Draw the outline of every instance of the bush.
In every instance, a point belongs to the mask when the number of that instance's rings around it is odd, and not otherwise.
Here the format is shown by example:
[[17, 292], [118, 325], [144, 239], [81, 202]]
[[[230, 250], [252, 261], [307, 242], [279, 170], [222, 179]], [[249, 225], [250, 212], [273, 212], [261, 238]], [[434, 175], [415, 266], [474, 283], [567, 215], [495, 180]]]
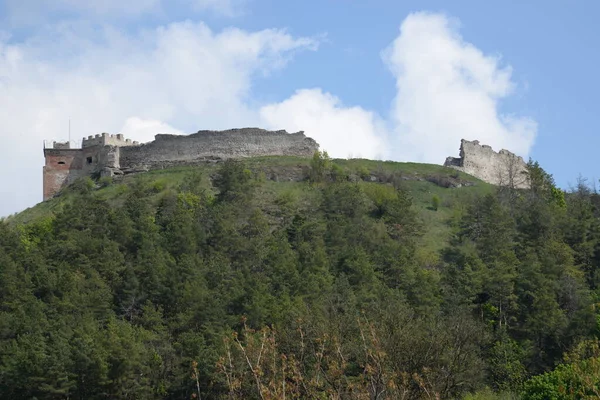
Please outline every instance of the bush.
[[366, 180], [371, 174], [371, 173], [367, 167], [365, 166], [361, 166], [358, 170], [357, 172], [361, 179]]
[[113, 182], [113, 178], [109, 176], [104, 176], [106, 177], [101, 177], [98, 181], [99, 186], [102, 188], [104, 188], [110, 186]]
[[129, 190], [129, 186], [125, 184], [118, 184], [116, 188], [116, 192], [118, 195], [122, 195], [128, 192]]
[[85, 178], [80, 178], [75, 181], [70, 188], [71, 191], [78, 194], [83, 194], [90, 193], [94, 187], [95, 185], [94, 181], [89, 177], [83, 177]]
[[313, 156], [311, 160], [310, 167], [309, 180], [312, 182], [320, 182], [324, 181], [325, 175], [327, 171], [330, 167], [331, 161], [326, 151], [316, 151]]
[[433, 195], [431, 203], [432, 203], [432, 209], [436, 211], [438, 210], [440, 203], [440, 199], [437, 195]]
[[332, 164], [331, 167], [331, 176], [334, 182], [341, 182], [349, 180], [348, 179], [348, 174], [346, 174], [343, 168], [336, 164]]
[[158, 193], [162, 192], [166, 187], [166, 181], [164, 180], [158, 180], [154, 182], [153, 182], [151, 186], [153, 192]]

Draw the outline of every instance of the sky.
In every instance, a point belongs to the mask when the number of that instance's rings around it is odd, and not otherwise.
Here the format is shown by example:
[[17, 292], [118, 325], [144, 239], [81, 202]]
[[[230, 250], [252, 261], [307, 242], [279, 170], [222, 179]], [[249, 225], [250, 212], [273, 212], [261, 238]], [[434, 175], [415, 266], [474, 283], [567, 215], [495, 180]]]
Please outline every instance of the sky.
[[596, 24], [600, 3], [592, 1], [509, 1], [497, 2], [425, 0], [307, 0], [301, 1], [243, 0], [0, 0], [0, 158], [5, 162], [0, 171], [0, 217], [34, 206], [42, 199], [43, 142], [68, 140], [70, 120], [72, 142], [79, 144], [82, 137], [104, 132], [118, 133], [143, 142], [151, 141], [156, 133], [190, 134], [199, 130], [256, 127], [305, 132], [333, 157], [354, 157], [442, 164], [447, 156], [458, 156], [460, 139], [477, 140], [498, 150], [504, 148], [539, 162], [564, 190], [575, 184], [579, 176], [597, 181], [598, 121], [600, 78], [598, 73], [600, 25]]

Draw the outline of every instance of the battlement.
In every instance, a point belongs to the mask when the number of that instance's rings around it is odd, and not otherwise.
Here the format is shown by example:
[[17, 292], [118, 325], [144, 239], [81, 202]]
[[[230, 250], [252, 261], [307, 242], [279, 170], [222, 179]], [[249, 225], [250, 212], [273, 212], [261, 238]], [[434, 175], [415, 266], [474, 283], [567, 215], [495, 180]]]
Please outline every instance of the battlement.
[[70, 149], [70, 143], [69, 141], [65, 142], [59, 142], [53, 141], [52, 144], [52, 148], [55, 149]]
[[459, 170], [474, 176], [484, 181], [495, 185], [504, 186], [509, 186], [517, 188], [528, 188], [527, 167], [523, 158], [505, 149], [495, 152], [490, 145], [481, 145], [478, 140], [470, 141], [462, 139], [461, 142], [459, 157], [448, 157], [445, 162], [444, 166]]
[[69, 144], [53, 143], [53, 149], [44, 148], [45, 164], [44, 169], [44, 199], [51, 198], [65, 186], [84, 176], [109, 176], [141, 171], [166, 168], [176, 165], [192, 165], [209, 161], [260, 156], [284, 156], [311, 157], [320, 146], [313, 139], [305, 136], [303, 132], [288, 133], [284, 130], [276, 131], [269, 131], [257, 128], [244, 128], [222, 131], [202, 131], [189, 135], [156, 134], [154, 141], [143, 144], [127, 139], [121, 134], [112, 135], [104, 133], [84, 138], [80, 149], [71, 149]]
[[113, 134], [103, 133], [101, 134], [97, 134], [94, 136], [91, 135], [86, 138], [83, 138], [82, 143], [82, 148], [85, 148], [95, 146], [104, 146], [108, 145], [121, 147], [139, 145], [139, 142], [124, 138], [124, 135], [120, 134]]

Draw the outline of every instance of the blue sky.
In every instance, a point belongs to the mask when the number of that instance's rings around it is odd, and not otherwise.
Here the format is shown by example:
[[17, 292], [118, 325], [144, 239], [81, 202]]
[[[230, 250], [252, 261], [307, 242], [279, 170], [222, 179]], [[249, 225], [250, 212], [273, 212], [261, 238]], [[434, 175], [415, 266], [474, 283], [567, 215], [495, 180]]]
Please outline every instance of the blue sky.
[[20, 167], [0, 169], [4, 192], [0, 200], [0, 215], [6, 215], [36, 204], [41, 198], [42, 140], [67, 139], [68, 118], [72, 120], [72, 139], [101, 132], [122, 133], [137, 140], [148, 141], [158, 132], [189, 133], [202, 129], [222, 129], [245, 126], [305, 131], [336, 157], [363, 157], [441, 163], [446, 156], [457, 156], [460, 138], [473, 139], [538, 160], [564, 189], [575, 182], [579, 174], [596, 181], [597, 123], [600, 83], [597, 71], [600, 4], [595, 2], [535, 1], [524, 2], [333, 0], [292, 2], [253, 0], [87, 0], [0, 0], [0, 136], [3, 140], [0, 153], [6, 164]]

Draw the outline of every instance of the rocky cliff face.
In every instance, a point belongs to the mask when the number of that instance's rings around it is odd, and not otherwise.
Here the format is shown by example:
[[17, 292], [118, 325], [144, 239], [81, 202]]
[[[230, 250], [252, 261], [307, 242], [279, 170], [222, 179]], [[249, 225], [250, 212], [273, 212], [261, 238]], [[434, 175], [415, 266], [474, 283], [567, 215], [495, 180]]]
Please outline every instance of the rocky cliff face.
[[517, 188], [529, 188], [527, 173], [526, 164], [522, 158], [505, 149], [495, 152], [490, 146], [484, 145], [480, 145], [479, 141], [469, 141], [461, 139], [460, 158], [448, 157], [443, 165], [469, 174], [491, 184], [502, 186], [509, 186]]

